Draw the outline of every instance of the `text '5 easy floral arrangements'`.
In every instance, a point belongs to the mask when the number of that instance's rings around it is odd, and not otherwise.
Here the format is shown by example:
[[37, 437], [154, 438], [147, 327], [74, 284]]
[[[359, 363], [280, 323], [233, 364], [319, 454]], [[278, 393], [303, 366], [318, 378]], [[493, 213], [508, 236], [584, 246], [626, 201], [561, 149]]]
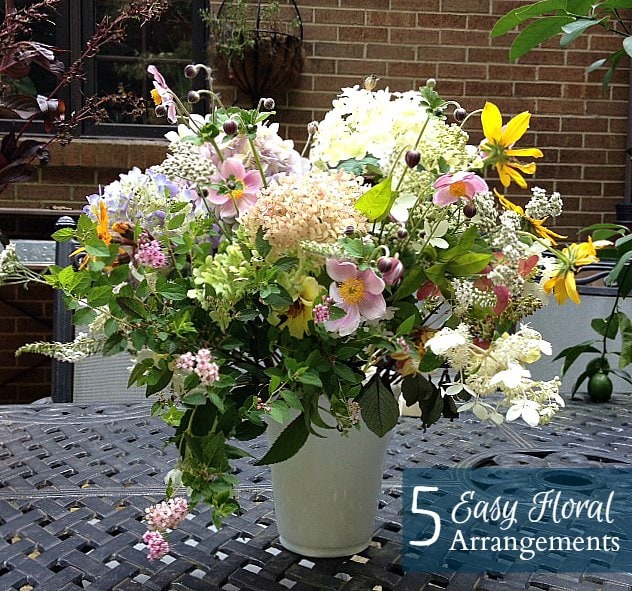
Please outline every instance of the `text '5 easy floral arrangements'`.
[[[84, 257], [80, 267], [52, 268], [45, 281], [63, 292], [77, 324], [89, 324], [91, 331], [71, 344], [38, 346], [65, 359], [88, 353], [129, 351], [136, 357], [129, 384], [144, 385], [155, 400], [152, 411], [173, 426], [180, 463], [169, 475], [169, 495], [181, 484], [187, 487], [192, 501], [212, 504], [216, 523], [238, 509], [229, 461], [245, 453], [231, 441], [252, 439], [264, 432], [267, 420], [289, 423], [260, 463], [280, 462], [292, 456], [309, 437], [313, 426], [347, 431], [365, 425], [381, 437], [396, 425], [400, 406], [391, 386], [399, 381], [406, 404], [420, 404], [423, 426], [470, 409], [481, 419], [500, 423], [521, 418], [531, 425], [548, 421], [562, 405], [558, 379], [534, 381], [526, 366], [552, 351], [548, 342], [521, 320], [545, 304], [545, 292], [554, 292], [558, 301], [578, 300], [573, 276], [578, 267], [597, 260], [593, 241], [556, 250], [557, 235], [543, 224], [561, 212], [560, 196], [535, 187], [524, 210], [490, 189], [480, 173], [495, 168], [502, 186], [527, 186], [522, 174], [533, 174], [536, 165], [517, 160], [543, 156], [537, 148], [514, 148], [529, 126], [530, 114], [520, 113], [503, 126], [500, 110], [488, 101], [480, 113], [485, 140], [472, 147], [463, 126], [473, 116], [438, 94], [432, 80], [418, 91], [398, 93], [375, 89], [373, 80], [343, 90], [322, 122], [309, 124], [309, 159], [298, 153], [268, 120], [275, 103], [266, 98], [253, 110], [221, 107], [207, 67], [190, 65], [184, 72], [189, 78], [206, 73], [211, 90], [190, 92], [189, 102], [210, 98], [211, 113], [204, 117], [190, 114], [153, 65], [156, 109], [179, 127], [168, 134], [170, 153], [162, 163], [143, 172], [135, 168], [91, 197], [77, 228], [57, 231], [56, 240], [77, 240]], [[163, 530], [171, 513], [182, 519], [183, 505], [173, 499], [147, 520]], [[4, 278], [20, 279], [19, 264], [10, 248], [3, 253]], [[154, 559], [167, 551], [163, 537], [147, 534]]]

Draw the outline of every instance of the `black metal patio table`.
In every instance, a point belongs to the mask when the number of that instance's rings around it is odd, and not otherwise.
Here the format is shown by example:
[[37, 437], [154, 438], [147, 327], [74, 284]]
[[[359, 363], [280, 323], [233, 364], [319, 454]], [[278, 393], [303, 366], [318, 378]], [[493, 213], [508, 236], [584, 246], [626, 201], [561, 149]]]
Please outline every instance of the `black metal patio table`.
[[[161, 421], [149, 418], [148, 405], [81, 405], [45, 403], [19, 406], [0, 406], [0, 591], [157, 590], [190, 591], [287, 591], [360, 590], [389, 591], [468, 590], [632, 591], [632, 573], [585, 577], [544, 571], [492, 573], [446, 572], [404, 573], [402, 566], [402, 470], [418, 466], [583, 466], [632, 462], [632, 414], [623, 395], [603, 406], [574, 400], [551, 425], [535, 428], [514, 426], [509, 431], [470, 419], [440, 423], [423, 432], [416, 418], [402, 417], [390, 444], [385, 468], [376, 533], [370, 547], [356, 556], [338, 559], [307, 559], [287, 551], [278, 543], [268, 469], [248, 459], [238, 462], [242, 514], [228, 518], [220, 532], [212, 528], [209, 510], [200, 506], [170, 538], [171, 552], [160, 561], [149, 562], [141, 539], [145, 527], [141, 520], [146, 507], [164, 498], [163, 477], [176, 460], [172, 449], [163, 447], [170, 431]], [[254, 457], [263, 456], [265, 443], [259, 438], [248, 445]]]

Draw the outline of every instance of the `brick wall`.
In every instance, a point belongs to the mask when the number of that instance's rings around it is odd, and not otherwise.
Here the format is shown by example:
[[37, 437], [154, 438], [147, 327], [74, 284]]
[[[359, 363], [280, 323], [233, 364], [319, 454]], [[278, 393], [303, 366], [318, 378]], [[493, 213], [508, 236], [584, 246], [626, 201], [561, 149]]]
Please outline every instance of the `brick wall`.
[[[544, 151], [534, 182], [550, 191], [559, 190], [565, 202], [565, 213], [556, 223], [558, 231], [573, 236], [578, 228], [596, 222], [614, 220], [614, 205], [623, 201], [627, 136], [628, 73], [624, 67], [617, 75], [605, 98], [601, 94], [601, 72], [585, 76], [584, 68], [614, 47], [618, 40], [600, 33], [577, 41], [569, 51], [561, 51], [555, 41], [521, 59], [517, 64], [508, 64], [508, 49], [512, 36], [491, 40], [488, 33], [498, 17], [526, 2], [504, 0], [299, 0], [305, 35], [306, 64], [298, 86], [282, 95], [277, 102], [277, 121], [281, 122], [283, 132], [303, 144], [307, 122], [320, 119], [341, 87], [360, 84], [369, 73], [381, 77], [380, 85], [403, 91], [422, 85], [429, 76], [438, 79], [438, 90], [446, 97], [457, 99], [468, 110], [480, 108], [486, 100], [493, 100], [507, 117], [527, 109], [533, 113], [531, 129], [520, 144], [526, 146], [536, 145]], [[0, 207], [68, 206], [82, 207], [86, 196], [133, 166], [144, 168], [163, 159], [166, 141], [102, 140], [80, 139], [63, 148], [54, 147], [50, 164], [33, 182], [20, 184], [0, 195]], [[246, 106], [250, 101], [230, 88], [220, 88], [227, 105], [236, 100]], [[1, 321], [12, 326], [13, 320], [3, 308]], [[478, 141], [476, 121], [471, 126], [473, 140]], [[509, 195], [519, 200], [519, 193], [514, 190]], [[211, 2], [216, 10], [220, 2]]]

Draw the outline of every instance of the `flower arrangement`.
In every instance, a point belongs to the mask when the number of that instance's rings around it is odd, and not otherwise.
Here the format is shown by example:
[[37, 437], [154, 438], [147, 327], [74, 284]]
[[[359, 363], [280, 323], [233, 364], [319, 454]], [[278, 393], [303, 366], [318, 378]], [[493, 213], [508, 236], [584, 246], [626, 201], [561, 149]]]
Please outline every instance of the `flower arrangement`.
[[[545, 226], [546, 218], [561, 214], [561, 196], [534, 187], [524, 210], [490, 188], [482, 174], [495, 169], [502, 186], [528, 186], [523, 175], [535, 172], [535, 163], [518, 160], [543, 156], [539, 149], [514, 147], [528, 129], [530, 113], [521, 113], [504, 124], [499, 109], [488, 101], [480, 112], [467, 114], [459, 105], [438, 95], [433, 79], [418, 91], [399, 93], [375, 89], [375, 80], [343, 90], [322, 122], [309, 124], [309, 160], [278, 134], [278, 125], [269, 123], [273, 101], [263, 99], [255, 109], [224, 108], [212, 90], [190, 92], [189, 101], [210, 97], [211, 113], [204, 117], [190, 114], [153, 66], [156, 110], [180, 125], [167, 135], [171, 145], [165, 161], [143, 172], [135, 168], [90, 198], [76, 229], [61, 229], [54, 238], [79, 241], [80, 266], [52, 267], [44, 280], [64, 293], [77, 323], [90, 324], [90, 332], [74, 344], [41, 344], [29, 347], [68, 359], [84, 353], [130, 351], [137, 359], [128, 382], [144, 386], [155, 401], [152, 411], [172, 426], [180, 463], [168, 476], [168, 496], [184, 484], [193, 503], [203, 501], [213, 505], [215, 523], [238, 509], [230, 461], [245, 453], [232, 442], [260, 436], [269, 420], [289, 424], [259, 462], [276, 463], [291, 457], [310, 436], [312, 425], [347, 432], [363, 425], [382, 437], [396, 424], [400, 408], [392, 386], [398, 382], [407, 405], [420, 404], [423, 426], [470, 409], [478, 418], [496, 423], [521, 418], [532, 426], [547, 421], [563, 406], [558, 379], [533, 380], [526, 366], [552, 351], [548, 342], [521, 320], [545, 304], [547, 291], [559, 301], [578, 299], [573, 276], [578, 267], [596, 260], [597, 241], [556, 249], [557, 235]], [[465, 125], [480, 113], [484, 140], [471, 146]], [[164, 551], [158, 519], [151, 518], [153, 557]], [[14, 274], [17, 261], [8, 249], [0, 266]], [[191, 65], [184, 72], [194, 77], [207, 68]], [[173, 506], [154, 510], [172, 514]]]

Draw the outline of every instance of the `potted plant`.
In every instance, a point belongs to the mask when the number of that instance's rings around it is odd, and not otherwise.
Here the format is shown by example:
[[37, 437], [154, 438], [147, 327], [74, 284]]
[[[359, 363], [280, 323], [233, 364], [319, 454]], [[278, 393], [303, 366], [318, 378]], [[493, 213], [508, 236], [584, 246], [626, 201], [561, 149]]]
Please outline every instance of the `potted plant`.
[[229, 0], [222, 3], [216, 14], [210, 11], [203, 13], [209, 25], [211, 37], [211, 51], [213, 71], [220, 81], [231, 83], [250, 96], [254, 105], [261, 97], [276, 96], [297, 82], [304, 64], [303, 32], [302, 22], [298, 8], [294, 0], [283, 5], [277, 0], [265, 4], [244, 0]]
[[[271, 429], [270, 448], [257, 463], [272, 465], [281, 543], [307, 555], [326, 556], [353, 554], [370, 543], [387, 437], [399, 418], [398, 391], [410, 405], [420, 404], [423, 427], [468, 410], [492, 423], [522, 419], [532, 426], [548, 420], [565, 404], [558, 394], [559, 380], [532, 380], [527, 367], [551, 348], [536, 330], [518, 325], [521, 318], [543, 304], [543, 291], [574, 297], [569, 279], [577, 267], [596, 259], [597, 242], [576, 245], [583, 259], [558, 251], [543, 219], [559, 210], [559, 197], [536, 189], [525, 212], [494, 194], [479, 172], [496, 170], [502, 186], [525, 186], [536, 165], [518, 159], [543, 155], [537, 148], [514, 148], [529, 126], [530, 114], [524, 111], [505, 123], [496, 105], [488, 101], [480, 112], [485, 140], [479, 147], [469, 146], [464, 124], [472, 117], [437, 93], [434, 79], [417, 91], [398, 93], [375, 89], [375, 79], [342, 91], [321, 123], [309, 126], [313, 148], [308, 162], [268, 121], [275, 101], [264, 99], [253, 109], [225, 108], [210, 90], [211, 112], [205, 117], [190, 114], [157, 69], [151, 65], [157, 113], [181, 124], [169, 134], [171, 152], [164, 162], [143, 172], [135, 168], [91, 197], [77, 228], [57, 231], [56, 240], [78, 240], [81, 266], [52, 267], [45, 281], [63, 291], [77, 323], [90, 324], [91, 332], [71, 344], [41, 344], [28, 348], [71, 359], [87, 354], [129, 351], [137, 358], [129, 383], [143, 386], [154, 399], [153, 412], [171, 425], [180, 461], [168, 476], [168, 497], [185, 485], [192, 501], [212, 504], [215, 524], [239, 509], [230, 461], [247, 453], [238, 444]], [[163, 534], [184, 515], [185, 501], [173, 498], [148, 512], [149, 558], [157, 558], [169, 550]], [[20, 266], [9, 249], [0, 258], [0, 280], [20, 278]], [[187, 66], [188, 78], [209, 70], [203, 65]], [[557, 257], [554, 265], [543, 263], [545, 249]], [[372, 184], [351, 171], [371, 171]]]

